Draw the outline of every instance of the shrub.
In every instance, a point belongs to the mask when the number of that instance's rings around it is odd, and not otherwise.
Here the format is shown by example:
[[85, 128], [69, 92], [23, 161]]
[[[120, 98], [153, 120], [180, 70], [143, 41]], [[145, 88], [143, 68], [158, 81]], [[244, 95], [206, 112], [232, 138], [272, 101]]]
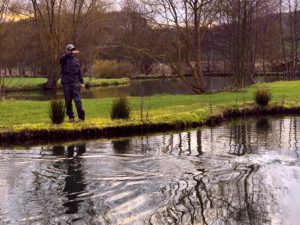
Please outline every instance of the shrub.
[[111, 111], [110, 113], [111, 119], [128, 119], [130, 116], [130, 108], [128, 100], [129, 99], [125, 96], [120, 96], [122, 97], [118, 97], [113, 100]]
[[109, 76], [115, 76], [119, 74], [119, 65], [117, 61], [115, 60], [98, 60], [94, 63], [93, 68], [93, 74], [98, 77]]
[[64, 101], [61, 99], [52, 99], [50, 102], [49, 111], [49, 115], [51, 120], [53, 124], [60, 124], [64, 121], [65, 115], [66, 110], [65, 109]]
[[264, 87], [256, 89], [255, 93], [254, 94], [254, 99], [256, 104], [263, 107], [263, 106], [267, 106], [269, 103], [272, 97], [272, 95], [269, 89], [268, 89]]

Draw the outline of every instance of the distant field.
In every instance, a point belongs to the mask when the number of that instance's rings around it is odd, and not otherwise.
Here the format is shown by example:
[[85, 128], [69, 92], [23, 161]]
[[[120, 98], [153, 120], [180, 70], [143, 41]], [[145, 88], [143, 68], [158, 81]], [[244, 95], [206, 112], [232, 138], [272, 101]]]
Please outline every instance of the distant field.
[[[44, 84], [47, 82], [47, 78], [40, 78], [20, 77], [6, 77], [8, 78], [4, 78], [4, 85], [7, 90], [34, 90], [43, 89]], [[86, 84], [91, 87], [93, 86], [97, 86], [118, 85], [125, 85], [129, 83], [129, 79], [127, 78], [118, 78], [114, 79], [102, 78], [94, 78], [90, 79], [88, 77], [84, 79]]]

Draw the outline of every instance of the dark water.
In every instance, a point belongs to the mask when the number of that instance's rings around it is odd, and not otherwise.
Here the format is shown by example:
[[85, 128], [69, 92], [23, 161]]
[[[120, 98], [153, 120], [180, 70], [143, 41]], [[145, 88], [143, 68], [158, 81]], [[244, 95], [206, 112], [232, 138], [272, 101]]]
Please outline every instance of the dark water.
[[[130, 96], [149, 96], [157, 94], [193, 94], [193, 92], [189, 89], [178, 79], [159, 79], [155, 80], [132, 80], [129, 86], [116, 86], [101, 88], [96, 88], [86, 89], [82, 94], [82, 98], [99, 98], [114, 97], [118, 95], [123, 94]], [[9, 92], [5, 93], [5, 99], [16, 99], [39, 100], [48, 100], [52, 98], [53, 94], [52, 92], [36, 91], [29, 91], [25, 92]], [[234, 88], [234, 81], [232, 77], [224, 76], [213, 76], [209, 77], [207, 76], [205, 77], [209, 87], [209, 90], [219, 90], [229, 88]], [[268, 82], [275, 81], [281, 78], [277, 76], [272, 77], [268, 77], [265, 79], [262, 77], [256, 77], [257, 81], [264, 81]], [[59, 95], [63, 95], [61, 91]]]
[[22, 147], [0, 150], [0, 224], [148, 224], [237, 224], [242, 225], [277, 224], [298, 225], [300, 218], [300, 142], [300, 117], [269, 119], [265, 118], [231, 122], [215, 128], [206, 128], [179, 133], [109, 140], [54, 146], [32, 147]]

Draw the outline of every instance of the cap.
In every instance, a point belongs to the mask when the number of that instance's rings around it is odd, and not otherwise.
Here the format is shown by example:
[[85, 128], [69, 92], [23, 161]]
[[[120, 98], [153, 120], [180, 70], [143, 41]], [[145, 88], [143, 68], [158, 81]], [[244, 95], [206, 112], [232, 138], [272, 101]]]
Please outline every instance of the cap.
[[75, 47], [73, 44], [69, 44], [66, 46], [66, 50], [72, 51], [77, 49]]

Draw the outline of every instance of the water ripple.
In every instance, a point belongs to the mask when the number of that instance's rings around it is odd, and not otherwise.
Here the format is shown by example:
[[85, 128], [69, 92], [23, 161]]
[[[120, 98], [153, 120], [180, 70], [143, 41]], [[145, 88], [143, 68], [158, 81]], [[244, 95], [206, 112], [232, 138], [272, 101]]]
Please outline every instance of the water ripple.
[[256, 225], [269, 224], [296, 224], [299, 219], [298, 211], [300, 207], [300, 165], [298, 136], [300, 138], [299, 117], [294, 118], [264, 119], [235, 121], [215, 128], [208, 128], [171, 134], [97, 141], [84, 144], [70, 144], [66, 146], [48, 146], [25, 149], [20, 148], [0, 150], [0, 224], [26, 225], [31, 224], [156, 224], [184, 224]]

